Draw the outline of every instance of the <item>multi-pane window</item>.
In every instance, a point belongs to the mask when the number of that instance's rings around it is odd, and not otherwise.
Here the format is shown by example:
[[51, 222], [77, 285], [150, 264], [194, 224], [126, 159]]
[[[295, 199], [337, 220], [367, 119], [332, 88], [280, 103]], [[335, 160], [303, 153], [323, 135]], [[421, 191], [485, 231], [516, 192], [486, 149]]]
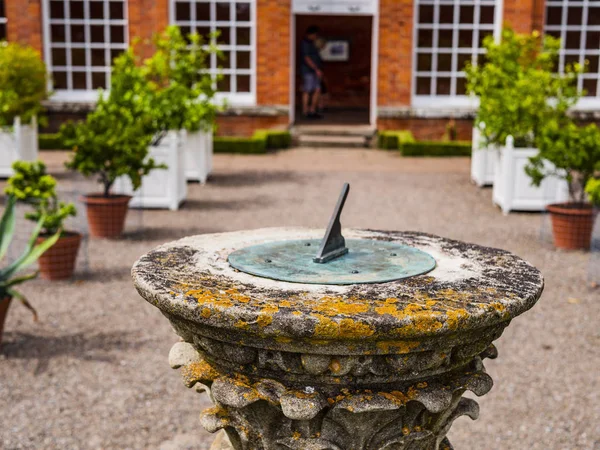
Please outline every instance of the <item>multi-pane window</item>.
[[599, 84], [600, 76], [599, 62], [600, 54], [600, 1], [582, 0], [578, 1], [560, 0], [547, 0], [544, 33], [561, 39], [561, 47], [558, 65], [559, 72], [563, 72], [566, 65], [576, 63], [582, 64], [588, 60], [587, 72], [581, 75], [578, 80], [578, 88], [586, 90], [586, 98], [582, 99], [582, 104], [595, 102], [596, 106], [600, 100], [600, 88]]
[[51, 74], [53, 89], [58, 97], [64, 96], [76, 99], [93, 98], [95, 89], [109, 87], [112, 61], [116, 56], [124, 51], [128, 45], [127, 0], [88, 0], [84, 1], [66, 0], [45, 0], [44, 16], [46, 61]]
[[184, 36], [195, 31], [206, 38], [216, 31], [220, 32], [216, 42], [223, 56], [218, 59], [216, 54], [211, 55], [210, 68], [211, 74], [222, 74], [216, 86], [220, 94], [230, 99], [232, 103], [254, 103], [255, 69], [255, 0], [224, 0], [220, 1], [210, 0], [171, 0], [171, 23], [179, 26]]
[[415, 5], [415, 40], [413, 90], [415, 103], [432, 104], [432, 100], [439, 103], [440, 97], [453, 98], [466, 95], [466, 83], [463, 69], [467, 61], [480, 64], [485, 53], [483, 46], [484, 37], [499, 34], [500, 12], [495, 0], [416, 0]]
[[7, 37], [6, 26], [7, 22], [5, 10], [4, 0], [0, 0], [0, 40], [5, 40]]

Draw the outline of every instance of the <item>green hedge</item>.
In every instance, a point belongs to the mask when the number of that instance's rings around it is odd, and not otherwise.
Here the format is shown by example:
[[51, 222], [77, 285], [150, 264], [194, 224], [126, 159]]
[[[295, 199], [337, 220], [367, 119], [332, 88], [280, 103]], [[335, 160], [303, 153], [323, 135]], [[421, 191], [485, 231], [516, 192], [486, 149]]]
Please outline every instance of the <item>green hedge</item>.
[[264, 137], [266, 140], [266, 145], [267, 149], [283, 149], [291, 147], [292, 142], [292, 138], [291, 133], [287, 130], [257, 130], [252, 137]]
[[253, 137], [248, 138], [246, 137], [214, 137], [213, 142], [213, 147], [214, 153], [231, 153], [254, 154], [261, 154], [266, 153], [266, 139], [263, 137]]
[[214, 153], [231, 153], [254, 154], [259, 154], [266, 153], [267, 150], [289, 148], [292, 142], [292, 138], [290, 132], [286, 130], [257, 130], [252, 137], [214, 137]]
[[378, 148], [388, 150], [396, 150], [400, 149], [406, 143], [416, 142], [412, 134], [409, 130], [391, 131], [387, 131], [380, 131], [378, 134]]
[[[267, 149], [279, 149], [290, 148], [292, 141], [292, 137], [289, 131], [285, 130], [257, 130], [252, 137], [214, 137], [214, 153], [243, 153], [256, 154], [265, 153]], [[63, 150], [68, 149], [62, 142], [58, 133], [39, 133], [39, 143], [40, 150]]]
[[58, 133], [40, 133], [38, 136], [39, 149], [44, 150], [64, 150], [68, 147], [64, 145]]
[[429, 157], [460, 156], [471, 156], [471, 141], [418, 141], [420, 142], [405, 143], [402, 147], [402, 152], [403, 156], [422, 156]]

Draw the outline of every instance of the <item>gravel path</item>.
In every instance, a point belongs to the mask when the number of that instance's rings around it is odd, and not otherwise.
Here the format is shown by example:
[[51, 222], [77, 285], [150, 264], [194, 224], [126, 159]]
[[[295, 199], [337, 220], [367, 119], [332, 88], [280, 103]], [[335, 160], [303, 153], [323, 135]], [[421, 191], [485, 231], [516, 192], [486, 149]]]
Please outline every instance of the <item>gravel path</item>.
[[[546, 290], [537, 306], [511, 324], [497, 344], [501, 357], [485, 363], [496, 384], [490, 393], [480, 399], [480, 420], [458, 419], [449, 436], [457, 450], [501, 449], [505, 450], [600, 449], [600, 290], [588, 287], [590, 264], [600, 264], [600, 258], [580, 252], [557, 252], [547, 243], [548, 224], [539, 214], [512, 214], [505, 217], [491, 203], [491, 191], [478, 189], [469, 183], [469, 159], [411, 159], [373, 150], [290, 150], [266, 156], [216, 156], [216, 171], [208, 185], [189, 184], [189, 199], [179, 212], [157, 211], [131, 212], [126, 235], [118, 241], [90, 240], [81, 258], [80, 270], [74, 281], [51, 283], [37, 280], [22, 288], [39, 311], [41, 322], [33, 323], [28, 312], [17, 305], [11, 306], [0, 356], [0, 449], [134, 449], [193, 450], [208, 449], [212, 438], [198, 424], [198, 413], [208, 402], [205, 396], [187, 390], [167, 363], [168, 350], [177, 339], [164, 316], [136, 295], [129, 277], [130, 266], [141, 255], [160, 243], [192, 234], [286, 225], [324, 227], [344, 180], [353, 186], [344, 211], [343, 226], [400, 230], [418, 230], [514, 251], [541, 269], [546, 278]], [[94, 186], [62, 170], [63, 153], [42, 153], [52, 171], [61, 179], [61, 189], [87, 191]]]

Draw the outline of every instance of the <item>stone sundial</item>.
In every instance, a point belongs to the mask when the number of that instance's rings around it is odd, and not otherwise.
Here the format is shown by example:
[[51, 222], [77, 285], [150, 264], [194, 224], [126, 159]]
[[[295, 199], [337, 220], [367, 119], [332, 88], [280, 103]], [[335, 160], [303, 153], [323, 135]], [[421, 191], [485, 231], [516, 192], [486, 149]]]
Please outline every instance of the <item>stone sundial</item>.
[[462, 395], [468, 390], [479, 396], [491, 390], [492, 382], [481, 361], [497, 355], [493, 343], [513, 319], [533, 306], [543, 291], [543, 279], [537, 268], [508, 252], [421, 233], [345, 229], [342, 233], [339, 217], [349, 189], [345, 186], [323, 239], [323, 231], [303, 228], [273, 228], [189, 237], [158, 247], [138, 260], [131, 271], [139, 294], [162, 311], [182, 340], [173, 346], [169, 358], [172, 367], [181, 368], [186, 385], [206, 388], [215, 405], [201, 414], [201, 424], [210, 432], [222, 431], [212, 449], [277, 450], [433, 450], [453, 448], [445, 437], [454, 419], [465, 414], [475, 419], [480, 411], [476, 402]]

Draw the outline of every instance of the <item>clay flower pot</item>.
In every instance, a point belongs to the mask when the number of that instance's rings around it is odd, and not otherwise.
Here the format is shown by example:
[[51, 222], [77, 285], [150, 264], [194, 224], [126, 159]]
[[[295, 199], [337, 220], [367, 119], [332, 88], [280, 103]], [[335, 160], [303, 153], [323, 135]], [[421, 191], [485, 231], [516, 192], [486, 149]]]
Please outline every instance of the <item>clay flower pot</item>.
[[106, 198], [101, 194], [90, 194], [82, 197], [82, 201], [86, 204], [88, 224], [91, 236], [96, 237], [111, 238], [118, 237], [123, 231], [126, 215], [128, 210], [128, 206], [131, 196], [123, 195], [112, 195]]
[[0, 345], [2, 342], [2, 338], [5, 321], [10, 304], [12, 300], [12, 297], [8, 297], [0, 299]]
[[557, 248], [568, 250], [575, 250], [579, 249], [588, 250], [590, 247], [595, 218], [595, 211], [591, 205], [576, 203], [561, 203], [548, 205], [547, 209], [550, 213], [554, 238], [554, 243]]
[[[64, 232], [56, 243], [41, 255], [38, 261], [41, 278], [49, 280], [61, 280], [70, 278], [73, 274], [82, 236], [78, 233], [72, 232]], [[36, 244], [38, 244], [44, 241], [47, 237], [38, 237]]]

